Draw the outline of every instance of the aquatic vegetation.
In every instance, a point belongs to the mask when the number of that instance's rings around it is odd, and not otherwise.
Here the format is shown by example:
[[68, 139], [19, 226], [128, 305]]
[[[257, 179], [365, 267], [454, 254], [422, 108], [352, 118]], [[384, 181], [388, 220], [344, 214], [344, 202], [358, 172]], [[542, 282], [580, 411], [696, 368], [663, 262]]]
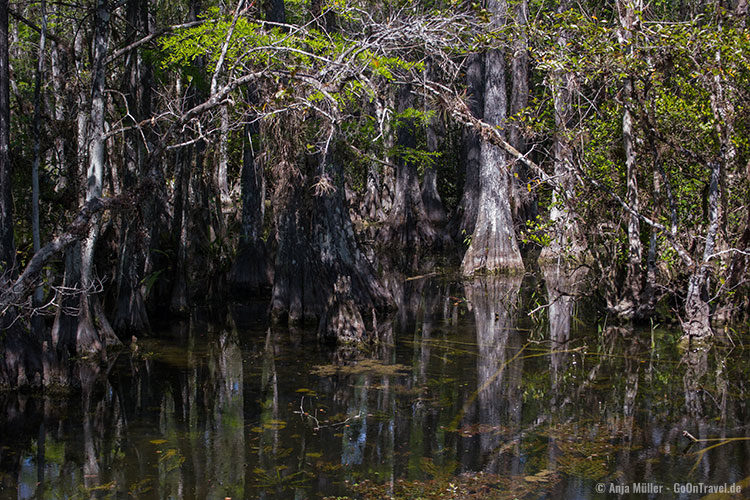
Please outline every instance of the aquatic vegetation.
[[313, 367], [310, 373], [322, 377], [326, 377], [336, 375], [359, 375], [364, 374], [380, 376], [393, 376], [402, 375], [412, 369], [407, 366], [399, 364], [388, 364], [376, 359], [363, 359], [352, 364], [346, 365], [333, 364], [325, 365], [318, 365]]
[[352, 490], [352, 497], [325, 497], [324, 500], [345, 499], [376, 500], [386, 499], [401, 500], [431, 500], [456, 499], [479, 500], [508, 500], [542, 494], [550, 490], [560, 479], [560, 475], [546, 469], [536, 474], [525, 476], [506, 476], [484, 473], [466, 473], [449, 477], [440, 476], [429, 480], [397, 480], [392, 484], [382, 484], [369, 480], [365, 480], [346, 485]]

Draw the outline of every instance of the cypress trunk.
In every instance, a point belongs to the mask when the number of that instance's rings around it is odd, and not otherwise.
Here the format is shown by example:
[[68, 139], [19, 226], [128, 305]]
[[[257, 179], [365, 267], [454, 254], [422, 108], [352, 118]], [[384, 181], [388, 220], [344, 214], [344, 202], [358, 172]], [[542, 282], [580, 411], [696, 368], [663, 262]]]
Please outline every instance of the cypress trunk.
[[[320, 339], [325, 341], [358, 342], [367, 340], [375, 328], [377, 312], [389, 307], [390, 296], [377, 280], [371, 266], [360, 250], [355, 237], [344, 193], [343, 171], [330, 152], [307, 157], [304, 170], [314, 173], [319, 182], [311, 189], [300, 188], [299, 172], [282, 163], [277, 169], [277, 187], [274, 196], [274, 203], [278, 245], [275, 266], [272, 299], [272, 315], [275, 321], [295, 322], [317, 320]], [[297, 183], [284, 182], [289, 176], [297, 178]], [[311, 190], [314, 194], [305, 196]]]
[[[476, 223], [469, 247], [464, 256], [462, 263], [462, 273], [467, 276], [481, 271], [490, 272], [501, 270], [523, 270], [523, 265], [513, 225], [510, 202], [511, 191], [509, 177], [507, 157], [503, 150], [486, 141], [482, 141], [479, 162], [479, 197]], [[501, 50], [493, 49], [485, 53], [484, 92], [484, 121], [492, 125], [505, 125], [507, 109], [507, 98], [505, 76], [505, 61]], [[492, 0], [487, 5], [492, 17], [493, 26], [498, 28], [502, 26], [507, 8], [506, 3]]]
[[[513, 16], [517, 33], [512, 45], [510, 114], [512, 118], [509, 123], [508, 142], [518, 151], [525, 154], [527, 150], [526, 143], [520, 120], [524, 111], [528, 107], [529, 93], [528, 38], [526, 33], [528, 21], [528, 0], [520, 0], [514, 5]], [[536, 217], [537, 211], [536, 201], [527, 188], [529, 177], [528, 167], [522, 162], [517, 161], [513, 163], [512, 196], [512, 204], [514, 220], [523, 223]]]
[[[10, 136], [10, 86], [8, 31], [8, 0], [0, 0], [0, 288], [4, 286], [17, 275], [15, 252], [12, 191], [11, 185]], [[25, 333], [19, 320], [15, 307], [11, 306], [0, 314], [0, 389], [40, 386], [42, 373], [40, 344], [37, 339]]]
[[[439, 237], [428, 217], [422, 199], [416, 162], [408, 152], [416, 148], [416, 134], [414, 119], [403, 117], [397, 129], [397, 145], [404, 151], [398, 158], [396, 164], [396, 177], [394, 201], [381, 238], [384, 244], [401, 251], [406, 250], [412, 256], [409, 262], [398, 263], [410, 267], [416, 267], [419, 254], [424, 249], [431, 247], [438, 242]], [[403, 85], [399, 91], [397, 98], [397, 112], [402, 114], [413, 107], [413, 98], [410, 85]]]
[[[428, 220], [437, 227], [442, 227], [446, 219], [446, 212], [437, 187], [437, 171], [434, 164], [430, 164], [425, 168], [424, 177], [421, 190], [421, 197]], [[437, 116], [432, 116], [426, 128], [426, 143], [428, 153], [439, 153], [440, 149], [440, 137], [442, 130], [442, 124]], [[432, 64], [428, 61], [425, 71], [427, 79], [432, 78], [434, 71], [432, 68]]]
[[[554, 133], [554, 175], [558, 181], [552, 191], [552, 202], [549, 215], [551, 224], [550, 243], [542, 251], [539, 258], [540, 263], [547, 262], [551, 263], [565, 259], [578, 259], [585, 250], [585, 238], [579, 228], [572, 202], [575, 189], [575, 180], [573, 168], [573, 148], [569, 135], [569, 125], [572, 118], [572, 96], [576, 79], [573, 73], [560, 70], [555, 70], [552, 76], [552, 91], [554, 103], [555, 128]], [[556, 41], [560, 50], [564, 50], [569, 42], [569, 33], [562, 29]], [[560, 2], [557, 13], [563, 13], [571, 7], [567, 0]]]
[[[127, 336], [149, 330], [149, 322], [141, 286], [144, 275], [145, 256], [148, 250], [149, 233], [143, 221], [152, 219], [144, 217], [144, 213], [137, 207], [136, 214], [126, 213], [121, 216], [122, 233], [120, 240], [120, 250], [117, 279], [117, 295], [114, 326], [118, 331]], [[135, 123], [145, 119], [150, 115], [151, 86], [150, 69], [136, 49], [128, 55], [128, 90], [126, 98]], [[140, 179], [147, 174], [146, 148], [142, 141], [140, 131], [136, 129], [125, 132], [125, 170], [122, 180], [124, 190], [132, 190]], [[132, 42], [149, 31], [147, 4], [144, 0], [129, 0], [127, 7], [127, 17], [130, 28], [128, 39]]]
[[[262, 238], [265, 209], [265, 177], [262, 164], [255, 152], [252, 138], [259, 135], [257, 123], [251, 119], [245, 127], [244, 136], [242, 167], [240, 183], [241, 191], [241, 233], [237, 255], [229, 274], [229, 284], [238, 292], [253, 295], [257, 295], [270, 285], [272, 277], [266, 245]], [[255, 99], [254, 93], [250, 90], [248, 98]]]
[[[626, 276], [620, 292], [618, 303], [612, 308], [616, 314], [624, 318], [632, 318], [636, 310], [643, 285], [642, 260], [643, 249], [640, 237], [640, 221], [636, 215], [629, 213], [626, 216], [626, 227], [628, 246], [628, 260], [626, 266]], [[634, 98], [632, 78], [626, 77], [623, 83], [623, 97], [625, 101], [622, 119], [622, 137], [625, 160], [626, 190], [625, 199], [628, 205], [637, 211], [639, 207], [639, 194], [638, 190], [636, 140], [632, 114], [630, 110], [631, 103]], [[632, 38], [637, 27], [637, 12], [642, 10], [642, 3], [638, 0], [618, 0], [617, 4], [620, 26], [618, 34], [618, 40], [623, 50], [632, 51], [631, 44]]]
[[8, 0], [0, 0], [0, 278], [4, 281], [11, 277], [15, 266], [15, 251], [11, 181], [10, 142], [10, 96], [9, 87], [10, 77], [9, 66], [8, 23]]
[[[105, 81], [108, 29], [110, 14], [108, 0], [99, 0], [94, 17], [93, 59], [89, 161], [86, 182], [86, 201], [102, 196], [105, 171]], [[92, 224], [87, 237], [81, 244], [81, 285], [84, 291], [81, 295], [78, 326], [76, 336], [76, 346], [79, 353], [93, 353], [104, 352], [107, 346], [119, 342], [102, 310], [101, 305], [95, 291], [98, 285], [94, 265], [95, 250], [100, 230], [99, 223], [100, 215], [92, 216]]]
[[[462, 138], [463, 160], [465, 164], [465, 176], [462, 197], [453, 220], [450, 233], [455, 237], [463, 240], [473, 233], [476, 221], [479, 192], [479, 161], [481, 154], [481, 140], [477, 131], [470, 127], [465, 127]], [[479, 54], [470, 54], [466, 60], [467, 102], [472, 115], [481, 120], [484, 114], [484, 57]]]

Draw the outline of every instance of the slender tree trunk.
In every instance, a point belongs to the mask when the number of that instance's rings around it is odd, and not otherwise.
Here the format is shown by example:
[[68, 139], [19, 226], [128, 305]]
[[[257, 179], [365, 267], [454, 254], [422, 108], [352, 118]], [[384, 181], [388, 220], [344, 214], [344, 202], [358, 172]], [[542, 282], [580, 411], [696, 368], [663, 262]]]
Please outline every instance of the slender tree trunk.
[[[86, 182], [86, 201], [102, 196], [105, 171], [105, 81], [108, 29], [110, 14], [108, 0], [98, 0], [94, 21], [93, 58], [91, 110], [91, 122], [89, 154], [89, 163]], [[94, 263], [95, 248], [99, 235], [99, 215], [95, 215], [88, 235], [81, 245], [81, 284], [83, 288], [80, 306], [78, 328], [76, 338], [78, 353], [103, 352], [108, 344], [115, 344], [119, 342], [102, 311], [99, 301], [95, 293], [96, 281]]]
[[[40, 126], [42, 110], [42, 94], [41, 90], [45, 67], [45, 54], [47, 31], [46, 1], [42, 0], [40, 5], [41, 13], [41, 29], [37, 67], [34, 90], [34, 115], [32, 127], [32, 136], [34, 141], [32, 171], [32, 229], [33, 249], [35, 253], [41, 248], [39, 206], [39, 170], [41, 159], [41, 133]], [[32, 305], [39, 308], [43, 300], [43, 288], [40, 284], [34, 291]], [[37, 321], [33, 321], [32, 326], [40, 334], [42, 325]]]
[[[637, 319], [651, 318], [654, 314], [656, 305], [656, 287], [657, 261], [658, 231], [652, 227], [650, 232], [648, 252], [646, 259], [646, 270], [645, 281], [638, 302], [638, 306], [635, 313]], [[655, 167], [653, 173], [653, 186], [652, 191], [654, 200], [659, 200], [661, 197], [662, 186], [659, 166], [660, 159], [658, 151], [654, 145], [653, 149], [654, 163]]]
[[[724, 166], [720, 179], [719, 234], [723, 237], [718, 240], [717, 250], [726, 251], [732, 242], [728, 241], [727, 226], [728, 213], [727, 200], [726, 178], [732, 171], [742, 173], [742, 167], [738, 166], [739, 154], [736, 143], [735, 120], [737, 116], [735, 104], [736, 100], [734, 85], [725, 82], [725, 73], [713, 75], [711, 85], [712, 89], [711, 106], [716, 124], [716, 132], [720, 147], [720, 156]], [[725, 286], [730, 290], [737, 286], [746, 260], [746, 254], [736, 252], [729, 252], [724, 263], [727, 269], [726, 274]], [[731, 297], [726, 304], [721, 305], [716, 315], [717, 319], [726, 320], [731, 319], [734, 314], [736, 306], [736, 297]], [[750, 213], [745, 228], [734, 248], [744, 251], [748, 248], [748, 238], [750, 238]], [[736, 12], [738, 16], [736, 24], [743, 26], [747, 14], [741, 15], [741, 5], [738, 5]], [[714, 57], [717, 67], [722, 67], [721, 52], [717, 50]], [[750, 169], [750, 161], [745, 168], [745, 175]]]
[[[642, 261], [643, 250], [640, 235], [640, 221], [636, 215], [629, 213], [626, 216], [628, 248], [628, 257], [625, 279], [619, 301], [613, 308], [618, 315], [625, 318], [632, 318], [635, 313], [643, 284]], [[622, 124], [623, 145], [625, 157], [626, 181], [626, 191], [625, 200], [628, 205], [637, 211], [639, 207], [639, 193], [637, 175], [638, 166], [637, 161], [635, 132], [630, 107], [634, 101], [633, 79], [627, 76], [623, 83], [622, 93], [624, 101]], [[622, 49], [632, 53], [631, 43], [638, 27], [638, 14], [642, 9], [642, 0], [618, 0], [617, 4], [620, 26], [618, 33], [618, 39]]]
[[219, 146], [216, 178], [216, 182], [218, 187], [222, 210], [231, 206], [231, 200], [228, 176], [229, 155], [228, 151], [229, 133], [229, 109], [227, 104], [220, 107], [220, 125]]
[[[54, 114], [55, 125], [58, 126], [64, 123], [65, 117], [65, 102], [63, 69], [64, 63], [60, 48], [56, 42], [51, 44], [50, 62], [51, 78], [53, 88]], [[54, 146], [51, 153], [52, 159], [51, 163], [54, 167], [54, 171], [56, 176], [55, 183], [55, 191], [59, 193], [65, 192], [68, 185], [67, 171], [72, 169], [67, 168], [65, 139], [62, 134], [56, 134], [54, 140]], [[58, 8], [54, 6], [53, 10], [56, 14]]]
[[[585, 239], [578, 226], [576, 214], [571, 201], [574, 197], [575, 183], [573, 172], [573, 147], [569, 133], [569, 124], [572, 117], [572, 95], [575, 84], [575, 77], [573, 73], [555, 69], [552, 80], [552, 89], [555, 113], [554, 150], [554, 174], [559, 183], [553, 188], [550, 218], [552, 228], [550, 232], [550, 244], [541, 251], [539, 262], [551, 262], [563, 259], [579, 259], [585, 250]], [[565, 50], [569, 41], [569, 33], [565, 30], [561, 30], [556, 42], [560, 50]], [[559, 3], [558, 13], [562, 13], [570, 9], [570, 1], [564, 0]]]
[[[367, 192], [364, 198], [362, 211], [369, 220], [377, 223], [385, 221], [394, 201], [395, 172], [393, 167], [394, 163], [390, 156], [386, 156], [381, 163], [371, 162], [368, 169]], [[378, 123], [383, 123], [383, 149], [387, 152], [392, 150], [394, 143], [392, 130], [387, 116], [388, 110], [393, 108], [394, 98], [393, 93], [389, 90], [386, 99], [375, 99], [371, 110]], [[373, 239], [377, 237], [376, 225], [368, 226], [368, 232]]]
[[177, 245], [177, 253], [174, 266], [172, 289], [170, 300], [170, 312], [175, 313], [184, 313], [188, 307], [187, 284], [187, 266], [189, 239], [190, 175], [191, 170], [190, 165], [192, 154], [192, 146], [178, 149], [175, 153], [175, 176], [176, 182], [174, 198], [175, 202], [172, 233]]
[[[79, 178], [86, 169], [88, 157], [89, 117], [88, 111], [90, 106], [88, 93], [86, 91], [85, 85], [80, 85], [77, 100], [77, 113], [76, 118], [77, 136], [77, 147], [76, 151], [77, 157], [76, 166], [76, 170], [68, 175], [69, 180], [74, 182], [77, 187]], [[82, 75], [88, 72], [84, 59], [87, 52], [84, 45], [85, 35], [83, 25], [78, 30], [74, 42], [75, 63], [77, 74]], [[81, 200], [76, 200], [77, 204]]]
[[[0, 289], [17, 275], [15, 250], [11, 180], [10, 142], [10, 85], [8, 21], [8, 0], [0, 0]], [[0, 388], [6, 389], [27, 387], [40, 385], [42, 380], [41, 351], [39, 342], [24, 331], [15, 307], [11, 306], [0, 313]]]
[[[45, 385], [59, 384], [66, 385], [70, 382], [67, 372], [64, 368], [66, 359], [76, 354], [76, 343], [79, 315], [83, 300], [81, 290], [81, 265], [82, 249], [80, 241], [67, 248], [64, 256], [65, 268], [63, 281], [64, 293], [58, 299], [61, 305], [57, 310], [51, 333], [53, 349], [49, 349], [51, 359], [49, 363], [59, 368], [59, 379], [50, 372], [49, 376], [45, 373]], [[66, 172], [67, 179], [64, 185], [70, 185], [72, 191], [77, 191], [80, 184], [79, 173], [85, 171], [85, 166], [88, 156], [88, 132], [89, 118], [87, 114], [87, 95], [84, 85], [81, 85], [77, 97], [76, 132], [76, 160]], [[84, 30], [81, 26], [75, 36], [73, 48], [76, 70], [79, 75], [86, 73], [84, 39]], [[74, 202], [77, 207], [83, 200], [76, 194]]]
[[[710, 308], [708, 303], [710, 262], [716, 250], [722, 214], [721, 205], [721, 189], [724, 170], [736, 162], [737, 152], [734, 142], [734, 111], [727, 98], [725, 84], [721, 76], [717, 75], [713, 80], [711, 101], [713, 114], [716, 121], [716, 133], [719, 145], [717, 159], [709, 162], [710, 174], [708, 193], [708, 220], [702, 260], [690, 277], [685, 305], [686, 321], [682, 323], [685, 336], [703, 338], [713, 336], [713, 331], [710, 322]], [[720, 54], [716, 53], [716, 60], [720, 63]], [[745, 247], [739, 249], [745, 252]]]
[[12, 277], [15, 267], [15, 251], [11, 181], [10, 140], [10, 97], [9, 86], [10, 82], [8, 40], [8, 0], [0, 0], [0, 279], [4, 281]]
[[[498, 270], [523, 270], [523, 265], [513, 225], [510, 203], [510, 187], [506, 156], [503, 150], [483, 140], [481, 147], [479, 179], [479, 199], [477, 219], [471, 242], [462, 262], [462, 273], [467, 276], [480, 271], [492, 272]], [[506, 120], [507, 100], [505, 77], [505, 63], [502, 52], [498, 50], [489, 50], [485, 56], [484, 121], [492, 125], [504, 125]], [[503, 25], [508, 5], [503, 1], [490, 0], [487, 7], [492, 17], [493, 27], [499, 28]]]
[[687, 295], [685, 305], [685, 314], [686, 318], [682, 325], [685, 335], [691, 338], [708, 338], [714, 334], [710, 323], [710, 308], [708, 302], [708, 275], [710, 267], [710, 260], [714, 254], [719, 225], [719, 207], [720, 191], [719, 187], [723, 160], [719, 159], [708, 163], [711, 171], [708, 195], [708, 223], [702, 259], [689, 279]]
[[[63, 293], [58, 298], [59, 306], [57, 310], [51, 331], [51, 345], [48, 345], [45, 355], [45, 371], [44, 382], [45, 386], [69, 387], [73, 381], [69, 359], [76, 355], [76, 343], [79, 315], [81, 308], [81, 258], [82, 254], [81, 243], [78, 241], [64, 251], [64, 262]], [[67, 169], [60, 177], [66, 180], [58, 182], [59, 189], [69, 188], [73, 195], [73, 203], [78, 207], [82, 201], [77, 193], [80, 184], [79, 173], [85, 171], [85, 163], [88, 157], [87, 139], [88, 135], [87, 95], [84, 85], [81, 85], [77, 96], [75, 161], [70, 163]], [[81, 75], [87, 71], [84, 61], [85, 54], [84, 41], [85, 30], [81, 26], [76, 33], [73, 48], [73, 56], [77, 73]]]
[[[512, 46], [513, 52], [511, 62], [511, 88], [510, 113], [513, 118], [509, 127], [508, 142], [521, 153], [527, 153], [526, 142], [523, 131], [518, 119], [528, 105], [529, 95], [528, 38], [526, 33], [528, 22], [528, 0], [520, 0], [513, 6], [513, 17], [517, 34]], [[513, 165], [512, 196], [514, 220], [521, 223], [535, 218], [537, 210], [536, 201], [527, 187], [529, 179], [528, 168], [521, 162], [516, 161]]]
[[[199, 277], [207, 277], [210, 273], [211, 265], [199, 251], [202, 243], [211, 241], [213, 228], [211, 224], [209, 198], [204, 178], [205, 142], [200, 140], [193, 144], [180, 149], [178, 166], [180, 173], [178, 180], [182, 183], [179, 202], [180, 214], [172, 228], [176, 230], [174, 237], [178, 245], [177, 252], [176, 272], [173, 281], [170, 309], [173, 313], [182, 313], [186, 312]], [[194, 83], [190, 83], [185, 90], [185, 102], [189, 108], [205, 100], [203, 90]], [[202, 8], [200, 0], [191, 0], [188, 18], [191, 22], [197, 20]], [[204, 57], [197, 57], [193, 63], [195, 69], [202, 72], [205, 68]]]

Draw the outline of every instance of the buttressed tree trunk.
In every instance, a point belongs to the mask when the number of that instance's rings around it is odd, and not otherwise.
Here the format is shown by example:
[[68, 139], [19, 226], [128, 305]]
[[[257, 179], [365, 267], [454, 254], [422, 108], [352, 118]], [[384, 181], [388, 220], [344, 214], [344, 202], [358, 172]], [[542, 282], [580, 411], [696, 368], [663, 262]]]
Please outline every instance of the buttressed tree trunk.
[[[479, 178], [479, 200], [476, 224], [469, 247], [462, 261], [462, 273], [467, 276], [480, 271], [492, 272], [498, 270], [522, 270], [524, 266], [521, 257], [513, 225], [510, 203], [510, 187], [506, 155], [503, 150], [483, 140], [481, 147]], [[484, 106], [484, 121], [492, 125], [504, 125], [506, 120], [507, 98], [505, 75], [505, 63], [502, 51], [494, 49], [485, 53]], [[493, 28], [499, 28], [503, 25], [508, 5], [503, 1], [490, 0], [487, 5], [492, 17]]]
[[[256, 295], [271, 284], [271, 279], [268, 253], [265, 243], [262, 238], [263, 232], [265, 188], [265, 179], [263, 167], [253, 145], [253, 137], [258, 135], [258, 127], [251, 117], [251, 122], [245, 125], [241, 177], [241, 233], [238, 252], [229, 275], [229, 283], [235, 290], [245, 294]], [[248, 98], [257, 100], [250, 89]]]
[[[132, 213], [127, 213], [122, 216], [122, 232], [120, 244], [120, 258], [118, 266], [117, 283], [118, 288], [114, 326], [120, 332], [126, 334], [139, 333], [149, 329], [149, 322], [141, 287], [149, 238], [143, 238], [146, 234], [144, 221], [153, 220], [141, 212], [134, 218]], [[134, 50], [128, 56], [128, 92], [126, 96], [129, 109], [136, 123], [149, 117], [151, 108], [151, 72], [148, 63], [141, 58], [139, 52]], [[125, 131], [125, 169], [123, 177], [123, 188], [131, 191], [137, 184], [139, 177], [147, 175], [146, 168], [146, 150], [138, 130]], [[148, 4], [143, 0], [129, 0], [126, 8], [129, 25], [128, 39], [132, 42], [149, 31]]]
[[[86, 201], [102, 196], [105, 171], [105, 79], [108, 31], [110, 13], [108, 0], [98, 0], [94, 19], [93, 60], [89, 160], [86, 182]], [[97, 285], [94, 266], [94, 253], [99, 234], [99, 215], [95, 215], [87, 237], [81, 246], [81, 284], [83, 291], [81, 296], [78, 326], [76, 337], [76, 348], [79, 353], [89, 353], [104, 352], [108, 345], [120, 343], [103, 313], [100, 301], [94, 292]]]
[[[376, 313], [389, 305], [389, 295], [376, 278], [371, 266], [359, 249], [344, 196], [343, 171], [330, 151], [309, 156], [303, 161], [307, 179], [316, 177], [316, 186], [300, 187], [300, 173], [283, 161], [276, 167], [277, 177], [274, 205], [278, 244], [272, 296], [272, 315], [274, 320], [294, 322], [317, 320], [320, 339], [329, 341], [356, 342], [367, 340], [369, 331], [375, 330]], [[297, 182], [283, 182], [290, 177], [296, 178]]]
[[[416, 266], [417, 257], [422, 249], [432, 247], [438, 240], [438, 235], [428, 217], [422, 200], [416, 163], [408, 152], [416, 148], [415, 125], [413, 118], [402, 118], [397, 130], [397, 145], [405, 151], [397, 160], [395, 192], [395, 198], [382, 235], [382, 239], [386, 246], [391, 246], [400, 250], [408, 249], [413, 257], [412, 261], [401, 263], [407, 266]], [[404, 85], [399, 90], [397, 98], [397, 112], [402, 114], [413, 107], [413, 98], [410, 85]]]
[[376, 312], [388, 306], [390, 298], [388, 292], [378, 281], [371, 266], [360, 250], [356, 240], [344, 193], [343, 169], [330, 152], [326, 155], [321, 155], [318, 171], [321, 176], [327, 176], [332, 180], [334, 189], [320, 192], [315, 200], [317, 217], [313, 219], [312, 233], [315, 239], [316, 255], [321, 271], [322, 283], [326, 284], [326, 299], [319, 325], [319, 336], [325, 340], [335, 340], [341, 342], [356, 342], [367, 340], [366, 318], [370, 320], [372, 334], [376, 332]]

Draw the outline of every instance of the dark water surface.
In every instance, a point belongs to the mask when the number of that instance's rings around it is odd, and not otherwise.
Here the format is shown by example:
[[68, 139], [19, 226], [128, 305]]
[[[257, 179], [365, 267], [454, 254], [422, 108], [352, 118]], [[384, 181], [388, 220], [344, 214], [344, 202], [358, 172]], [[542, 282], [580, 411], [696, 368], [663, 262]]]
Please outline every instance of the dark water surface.
[[545, 271], [544, 281], [521, 284], [521, 278], [491, 278], [463, 284], [435, 278], [399, 282], [392, 286], [401, 308], [392, 321], [380, 320], [381, 342], [368, 359], [347, 362], [348, 354], [318, 346], [311, 331], [266, 327], [262, 315], [247, 307], [233, 307], [224, 327], [196, 319], [172, 325], [158, 340], [139, 339], [136, 353], [126, 352], [89, 392], [67, 399], [0, 394], [0, 498], [261, 498], [296, 499], [325, 497], [382, 498], [392, 494], [404, 498], [615, 498], [620, 491], [628, 498], [702, 498], [711, 486], [744, 487], [743, 497], [750, 493], [750, 425], [748, 333], [728, 331], [735, 345], [680, 349], [678, 330], [658, 326], [634, 331], [589, 318], [573, 296], [581, 289], [576, 279]]

